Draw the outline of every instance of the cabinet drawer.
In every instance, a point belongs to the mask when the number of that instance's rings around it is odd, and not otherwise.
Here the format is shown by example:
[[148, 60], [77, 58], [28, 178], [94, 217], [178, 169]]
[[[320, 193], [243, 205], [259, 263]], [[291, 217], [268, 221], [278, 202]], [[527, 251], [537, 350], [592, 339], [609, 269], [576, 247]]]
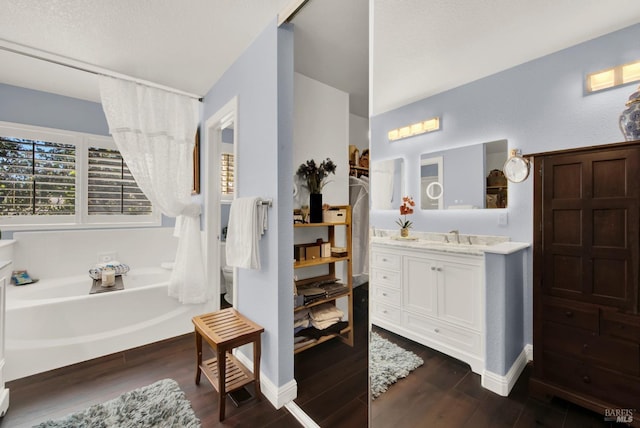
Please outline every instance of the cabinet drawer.
[[545, 351], [543, 357], [544, 377], [549, 381], [587, 394], [622, 408], [637, 408], [640, 395], [640, 378], [631, 376], [627, 376], [586, 363], [579, 360]]
[[370, 282], [373, 284], [379, 284], [399, 290], [401, 285], [401, 277], [400, 272], [396, 272], [380, 269], [375, 268], [371, 268], [370, 273]]
[[431, 318], [413, 314], [409, 312], [404, 312], [402, 326], [406, 329], [456, 349], [475, 356], [481, 356], [482, 353], [481, 338], [480, 334], [472, 332], [443, 323]]
[[601, 335], [607, 335], [625, 340], [629, 340], [636, 343], [640, 343], [640, 316], [617, 313], [612, 311], [603, 311], [601, 319]]
[[597, 332], [599, 328], [599, 311], [597, 307], [555, 298], [548, 298], [543, 301], [542, 315], [545, 320]]
[[640, 345], [614, 339], [581, 329], [554, 323], [544, 323], [543, 328], [544, 333], [543, 344], [545, 350], [563, 354], [616, 370], [634, 375], [640, 375]]
[[375, 323], [375, 318], [398, 325], [400, 325], [401, 318], [400, 313], [400, 309], [396, 307], [375, 301], [373, 301], [371, 305], [372, 314], [371, 315], [372, 322]]
[[400, 271], [401, 256], [397, 254], [385, 252], [375, 251], [371, 251], [371, 263], [372, 267], [377, 267], [396, 271]]
[[392, 289], [384, 287], [374, 286], [371, 289], [371, 296], [373, 300], [379, 302], [393, 305], [400, 306], [401, 300], [401, 294], [399, 290]]

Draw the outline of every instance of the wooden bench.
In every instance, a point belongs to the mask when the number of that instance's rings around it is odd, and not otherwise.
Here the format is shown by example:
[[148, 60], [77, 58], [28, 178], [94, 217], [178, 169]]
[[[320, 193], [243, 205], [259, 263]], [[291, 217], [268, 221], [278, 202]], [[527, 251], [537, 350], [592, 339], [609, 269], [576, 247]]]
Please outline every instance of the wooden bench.
[[[201, 374], [205, 375], [219, 394], [219, 420], [223, 421], [225, 417], [225, 403], [227, 394], [253, 382], [257, 399], [261, 399], [260, 379], [261, 334], [265, 329], [251, 321], [232, 308], [193, 317], [192, 321], [195, 327], [195, 333], [197, 357], [197, 364], [195, 382], [199, 386]], [[253, 342], [253, 374], [244, 365], [234, 357], [231, 351], [235, 348]], [[202, 341], [203, 337], [216, 353], [214, 358], [202, 362]]]

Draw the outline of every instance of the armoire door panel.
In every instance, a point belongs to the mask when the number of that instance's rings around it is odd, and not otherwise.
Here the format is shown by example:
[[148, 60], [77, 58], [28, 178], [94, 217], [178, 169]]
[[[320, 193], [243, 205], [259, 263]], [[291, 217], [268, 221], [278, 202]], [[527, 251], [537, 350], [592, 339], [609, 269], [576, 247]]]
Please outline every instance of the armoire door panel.
[[553, 255], [552, 260], [551, 270], [549, 271], [552, 275], [552, 281], [544, 281], [550, 288], [549, 292], [560, 292], [564, 291], [574, 293], [582, 293], [583, 275], [582, 260], [581, 256]]
[[555, 165], [551, 168], [551, 172], [550, 176], [553, 178], [551, 190], [552, 199], [580, 199], [582, 196], [582, 163], [577, 162], [575, 163], [570, 163]]
[[638, 308], [636, 285], [638, 278], [638, 266], [631, 263], [638, 258], [638, 201], [639, 193], [637, 176], [640, 165], [640, 152], [637, 148], [620, 150], [579, 153], [569, 153], [545, 158], [542, 187], [543, 249], [543, 288], [555, 295], [576, 298], [583, 301], [615, 306], [636, 312]]
[[592, 235], [593, 239], [592, 245], [595, 247], [604, 247], [627, 248], [627, 210], [620, 208], [610, 208], [606, 209], [594, 209], [592, 225], [593, 231]]
[[628, 191], [627, 180], [627, 172], [628, 170], [626, 158], [617, 158], [619, 159], [597, 160], [592, 162], [592, 178], [593, 198], [605, 198], [626, 196]]
[[582, 210], [557, 209], [553, 211], [552, 244], [582, 245]]

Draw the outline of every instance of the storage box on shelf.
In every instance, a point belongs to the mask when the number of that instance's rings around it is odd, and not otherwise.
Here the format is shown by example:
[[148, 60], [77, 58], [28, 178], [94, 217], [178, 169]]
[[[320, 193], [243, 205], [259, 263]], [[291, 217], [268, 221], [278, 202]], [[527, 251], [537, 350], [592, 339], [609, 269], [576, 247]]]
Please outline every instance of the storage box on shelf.
[[[294, 232], [310, 228], [325, 228], [328, 238], [319, 245], [313, 244], [309, 246], [302, 244], [296, 245], [294, 268], [302, 274], [305, 268], [320, 266], [326, 266], [328, 272], [295, 281], [296, 290], [303, 290], [308, 291], [309, 287], [314, 287], [309, 293], [298, 293], [295, 297], [296, 304], [294, 311], [297, 312], [329, 303], [335, 305], [337, 300], [343, 298], [347, 300], [346, 326], [338, 332], [322, 336], [315, 341], [296, 348], [295, 353], [301, 352], [333, 338], [338, 338], [350, 346], [353, 346], [353, 305], [351, 239], [351, 207], [347, 205], [330, 207], [331, 213], [340, 213], [340, 215], [327, 217], [330, 222], [314, 223], [294, 223]], [[346, 277], [341, 282], [342, 287], [336, 283], [331, 283], [339, 278], [336, 275], [336, 264], [340, 265], [346, 263]], [[336, 247], [336, 228], [343, 228], [345, 236], [345, 247]], [[316, 247], [321, 251], [314, 257], [307, 257], [305, 249]], [[318, 291], [318, 284], [325, 287]], [[305, 257], [301, 257], [304, 251]]]

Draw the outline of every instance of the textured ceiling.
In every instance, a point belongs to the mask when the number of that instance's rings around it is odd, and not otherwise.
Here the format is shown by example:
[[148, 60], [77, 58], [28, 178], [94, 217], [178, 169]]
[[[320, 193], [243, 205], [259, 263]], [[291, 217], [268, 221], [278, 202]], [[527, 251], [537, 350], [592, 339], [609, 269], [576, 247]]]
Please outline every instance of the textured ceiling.
[[[170, 0], [0, 0], [0, 39], [34, 48], [196, 94], [204, 94], [233, 62], [290, 0], [191, 0], [187, 2]], [[13, 59], [14, 54], [1, 53], [0, 82], [44, 90], [98, 101], [97, 87], [86, 73], [55, 70], [62, 67], [43, 64], [22, 58]]]
[[[199, 95], [205, 94], [223, 73], [280, 11], [290, 4], [291, 0], [117, 0], [0, 0], [0, 40], [18, 44]], [[310, 77], [350, 93], [353, 113], [368, 117], [368, 0], [311, 0], [295, 18], [296, 70]], [[97, 78], [90, 74], [0, 51], [0, 82], [99, 102]]]
[[472, 0], [373, 0], [372, 73], [372, 115], [378, 114], [464, 84], [622, 28], [640, 22], [640, 1], [636, 0]]

